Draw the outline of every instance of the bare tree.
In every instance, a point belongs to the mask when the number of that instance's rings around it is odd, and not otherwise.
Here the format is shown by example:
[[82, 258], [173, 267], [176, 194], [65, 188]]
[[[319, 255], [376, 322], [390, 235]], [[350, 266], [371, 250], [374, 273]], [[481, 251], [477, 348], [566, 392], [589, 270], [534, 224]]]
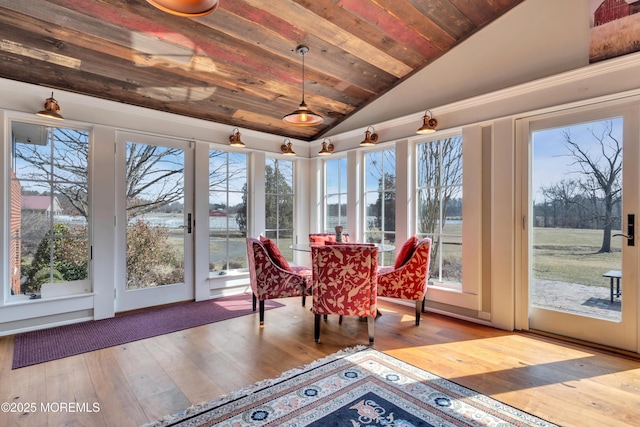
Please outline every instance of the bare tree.
[[[553, 209], [553, 222], [554, 226], [570, 227], [575, 225], [569, 223], [573, 218], [572, 209], [578, 202], [578, 197], [582, 188], [581, 183], [577, 180], [564, 179], [556, 183], [541, 187], [541, 191], [544, 198], [551, 201]], [[561, 209], [555, 209], [559, 202]]]
[[[419, 151], [418, 184], [421, 189], [418, 212], [419, 229], [420, 233], [437, 233], [437, 226], [441, 220], [444, 228], [447, 218], [447, 213], [455, 196], [460, 194], [462, 182], [462, 139], [460, 135], [424, 144], [423, 148]], [[433, 242], [432, 253], [432, 268], [435, 272], [437, 268], [437, 263], [433, 261], [438, 259], [438, 242]]]
[[[88, 190], [88, 167], [89, 145], [87, 132], [63, 128], [49, 128], [49, 137], [54, 141], [49, 151], [36, 144], [16, 144], [15, 157], [28, 163], [33, 168], [28, 177], [39, 180], [50, 176], [54, 192], [64, 198], [64, 206], [71, 206], [78, 215], [88, 218], [89, 213]], [[181, 154], [183, 150], [143, 144], [127, 143], [126, 174], [127, 217], [132, 218], [178, 201], [182, 198], [184, 166]], [[214, 188], [229, 178], [226, 172], [226, 163], [216, 164], [210, 172], [210, 187]], [[226, 152], [210, 150], [210, 158], [226, 155]]]
[[603, 222], [603, 239], [599, 253], [611, 252], [611, 232], [613, 225], [618, 220], [613, 216], [614, 205], [620, 201], [621, 193], [622, 147], [622, 143], [613, 132], [613, 122], [610, 120], [602, 122], [602, 128], [598, 131], [594, 128], [589, 129], [590, 134], [598, 143], [598, 148], [591, 151], [578, 141], [575, 141], [569, 128], [563, 131], [564, 142], [569, 151], [568, 155], [574, 159], [572, 164], [578, 167], [578, 173], [583, 174], [589, 183], [596, 184], [598, 189], [602, 192], [604, 205]]

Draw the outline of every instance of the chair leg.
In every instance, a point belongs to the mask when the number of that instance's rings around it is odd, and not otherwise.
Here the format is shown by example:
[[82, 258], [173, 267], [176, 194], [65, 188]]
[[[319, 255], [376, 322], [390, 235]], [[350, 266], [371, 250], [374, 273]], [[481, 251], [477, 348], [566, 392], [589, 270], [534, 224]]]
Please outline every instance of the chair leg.
[[264, 318], [265, 306], [265, 302], [264, 300], [260, 300], [259, 303], [259, 318], [261, 327], [263, 324], [264, 326]]
[[306, 303], [306, 297], [304, 294], [302, 297], [302, 306], [304, 307]]
[[426, 297], [427, 296], [423, 297], [422, 302], [422, 306], [421, 311], [424, 312], [425, 312], [425, 307]]
[[255, 294], [252, 294], [252, 309], [254, 313], [256, 311], [257, 303], [257, 298]]
[[418, 300], [415, 303], [416, 314], [416, 318], [415, 322], [416, 326], [419, 326], [420, 322], [421, 313], [421, 309], [423, 304], [424, 303]]
[[374, 336], [375, 322], [375, 318], [376, 317], [372, 316], [371, 317], [367, 317], [368, 329], [369, 340], [369, 344], [371, 347], [374, 343]]
[[317, 343], [321, 342], [320, 341], [320, 327], [321, 315], [319, 314], [315, 314], [314, 317], [314, 341]]
[[343, 320], [343, 316], [341, 314], [339, 317], [339, 325], [341, 325]]

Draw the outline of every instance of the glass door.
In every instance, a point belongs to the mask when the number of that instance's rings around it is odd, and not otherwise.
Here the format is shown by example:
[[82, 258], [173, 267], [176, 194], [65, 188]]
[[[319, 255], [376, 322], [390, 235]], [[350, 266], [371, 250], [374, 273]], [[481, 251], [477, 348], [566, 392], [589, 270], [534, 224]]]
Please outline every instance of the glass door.
[[519, 124], [520, 146], [529, 148], [523, 151], [523, 214], [523, 303], [526, 315], [525, 328], [542, 331], [626, 350], [637, 351], [637, 303], [638, 245], [634, 228], [638, 212], [638, 109], [636, 104], [570, 112], [522, 120]]
[[119, 134], [116, 146], [117, 168], [116, 180], [119, 193], [117, 226], [118, 238], [118, 275], [121, 279], [116, 286], [116, 312], [120, 312], [175, 302], [192, 300], [194, 296], [193, 263], [193, 234], [194, 230], [193, 205], [193, 150], [190, 142], [133, 134]]

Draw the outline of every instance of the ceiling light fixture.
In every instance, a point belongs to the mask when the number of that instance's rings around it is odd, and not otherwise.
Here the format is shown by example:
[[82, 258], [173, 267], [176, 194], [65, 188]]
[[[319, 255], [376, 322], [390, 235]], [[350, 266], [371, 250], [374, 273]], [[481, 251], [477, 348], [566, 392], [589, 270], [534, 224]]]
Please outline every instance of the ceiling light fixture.
[[240, 137], [241, 135], [237, 127], [233, 131], [232, 135], [229, 136], [230, 146], [233, 147], [245, 147], [245, 144], [241, 141]]
[[288, 138], [287, 138], [281, 146], [281, 151], [283, 155], [291, 156], [295, 156], [297, 154], [293, 151], [292, 146], [292, 144]]
[[432, 114], [430, 110], [426, 110], [423, 119], [423, 125], [415, 132], [418, 134], [428, 134], [436, 132], [436, 128], [438, 123], [436, 119], [432, 117]]
[[328, 138], [325, 138], [322, 143], [321, 151], [317, 154], [321, 156], [326, 156], [332, 154], [334, 150], [334, 146], [330, 141]]
[[53, 97], [53, 91], [51, 97], [46, 99], [44, 105], [44, 110], [39, 111], [35, 114], [39, 116], [60, 120], [64, 120], [63, 116], [59, 114], [60, 112], [60, 107], [57, 101]]
[[360, 141], [360, 146], [374, 146], [375, 144], [378, 140], [378, 136], [375, 132], [373, 133], [369, 130], [370, 128], [373, 132], [374, 131], [373, 127], [369, 126], [365, 132], [365, 138], [361, 143]]
[[206, 15], [214, 11], [218, 7], [219, 1], [217, 0], [147, 0], [148, 3], [163, 11], [174, 15], [186, 17], [198, 17]]
[[323, 118], [309, 109], [304, 99], [304, 56], [309, 52], [309, 48], [305, 45], [301, 45], [296, 48], [296, 53], [302, 57], [302, 101], [298, 109], [298, 110], [284, 116], [283, 121], [284, 123], [296, 126], [313, 126], [323, 123]]

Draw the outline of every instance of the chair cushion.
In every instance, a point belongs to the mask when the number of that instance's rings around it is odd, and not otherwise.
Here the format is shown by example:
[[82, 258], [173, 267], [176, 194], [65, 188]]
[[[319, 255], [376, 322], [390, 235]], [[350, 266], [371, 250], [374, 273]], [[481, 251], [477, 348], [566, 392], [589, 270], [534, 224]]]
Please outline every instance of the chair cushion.
[[334, 242], [335, 240], [335, 235], [331, 235], [315, 236], [311, 235], [309, 236], [310, 242], [315, 243], [325, 244], [325, 242]]
[[260, 240], [265, 247], [270, 257], [275, 264], [279, 267], [285, 270], [292, 271], [290, 265], [281, 253], [277, 246], [272, 240], [267, 238], [263, 236], [260, 236]]
[[396, 269], [401, 267], [409, 261], [415, 250], [417, 246], [418, 242], [418, 237], [414, 235], [407, 240], [403, 245], [398, 253], [394, 264], [394, 268]]

